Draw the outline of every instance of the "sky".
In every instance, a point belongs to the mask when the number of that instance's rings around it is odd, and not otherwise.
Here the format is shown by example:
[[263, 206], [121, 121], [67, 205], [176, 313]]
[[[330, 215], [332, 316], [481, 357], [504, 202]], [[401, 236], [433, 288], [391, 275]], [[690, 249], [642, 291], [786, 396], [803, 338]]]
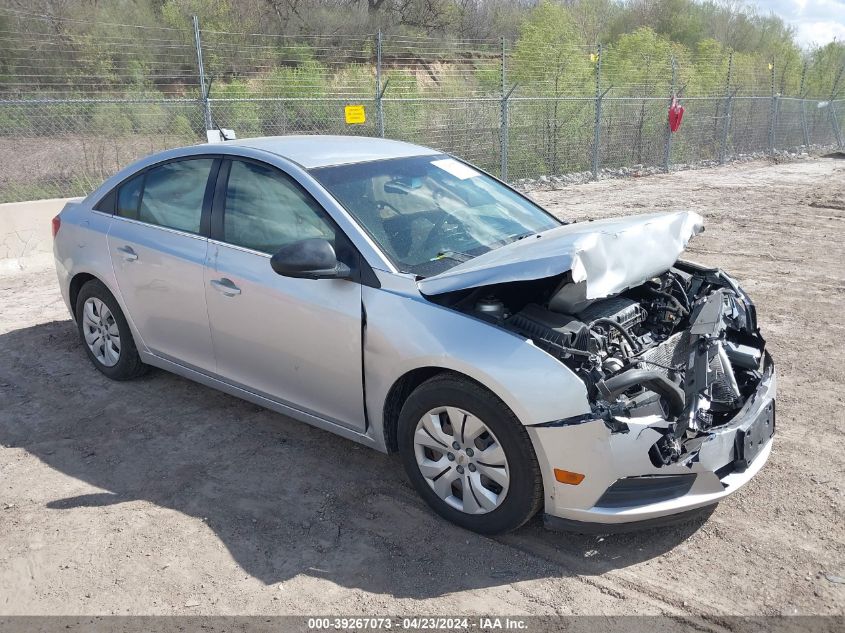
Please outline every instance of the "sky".
[[845, 41], [845, 0], [757, 0], [755, 3], [762, 12], [770, 11], [780, 16], [786, 22], [795, 28], [798, 42], [801, 46], [824, 45], [835, 39], [839, 41]]

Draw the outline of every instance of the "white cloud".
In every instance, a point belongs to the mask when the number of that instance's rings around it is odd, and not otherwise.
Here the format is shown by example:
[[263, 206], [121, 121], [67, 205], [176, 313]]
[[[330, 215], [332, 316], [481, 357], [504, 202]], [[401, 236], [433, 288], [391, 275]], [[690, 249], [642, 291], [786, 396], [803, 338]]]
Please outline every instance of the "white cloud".
[[835, 39], [838, 41], [845, 41], [845, 24], [831, 21], [821, 22], [815, 22], [805, 21], [796, 25], [797, 31], [796, 38], [801, 46], [823, 45], [830, 42]]
[[799, 44], [803, 46], [824, 45], [835, 39], [845, 42], [845, 0], [757, 0], [756, 5], [763, 12], [770, 11], [780, 16], [787, 23], [796, 29], [796, 37]]

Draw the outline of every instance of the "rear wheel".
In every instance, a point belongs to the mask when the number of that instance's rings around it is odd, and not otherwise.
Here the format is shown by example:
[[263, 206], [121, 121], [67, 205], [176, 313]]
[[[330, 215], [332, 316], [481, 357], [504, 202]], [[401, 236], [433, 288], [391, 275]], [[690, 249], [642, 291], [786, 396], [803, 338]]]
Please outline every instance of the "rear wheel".
[[115, 380], [127, 380], [142, 375], [149, 367], [142, 363], [127, 322], [116, 300], [103, 283], [94, 279], [84, 284], [79, 293], [76, 303], [76, 319], [80, 337], [94, 366], [105, 375]]
[[518, 528], [536, 513], [542, 501], [542, 483], [538, 464], [527, 431], [500, 399], [476, 383], [453, 375], [440, 375], [425, 382], [409, 396], [401, 412], [398, 427], [399, 449], [405, 469], [413, 485], [430, 506], [443, 517], [467, 529], [486, 534], [506, 532]]

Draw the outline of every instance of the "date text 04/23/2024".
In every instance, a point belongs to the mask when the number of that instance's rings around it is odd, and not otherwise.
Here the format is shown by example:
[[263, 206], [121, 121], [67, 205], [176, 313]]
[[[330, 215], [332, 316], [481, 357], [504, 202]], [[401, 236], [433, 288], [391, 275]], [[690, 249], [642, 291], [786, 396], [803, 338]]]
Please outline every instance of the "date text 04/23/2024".
[[502, 630], [524, 630], [528, 628], [525, 620], [519, 618], [503, 617], [480, 617], [476, 618], [458, 617], [422, 617], [391, 618], [387, 617], [362, 617], [346, 618], [342, 617], [322, 618], [309, 618], [307, 622], [308, 629], [313, 630], [380, 630], [398, 629], [403, 630], [467, 630], [474, 629], [483, 631]]

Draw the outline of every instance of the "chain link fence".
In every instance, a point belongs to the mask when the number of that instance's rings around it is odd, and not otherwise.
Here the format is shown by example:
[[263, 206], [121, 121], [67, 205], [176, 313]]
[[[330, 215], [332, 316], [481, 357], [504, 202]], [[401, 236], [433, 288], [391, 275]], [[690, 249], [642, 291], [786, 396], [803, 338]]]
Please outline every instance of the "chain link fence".
[[[843, 147], [845, 99], [808, 98], [804, 79], [814, 71], [804, 66], [799, 85], [777, 70], [777, 59], [766, 66], [722, 52], [685, 58], [660, 42], [643, 51], [523, 41], [442, 41], [404, 36], [283, 36], [203, 30], [196, 20], [183, 28], [116, 26], [78, 36], [38, 16], [0, 8], [0, 202], [86, 194], [121, 167], [154, 151], [205, 141], [207, 128], [233, 128], [239, 137], [292, 134], [350, 134], [393, 138], [429, 146], [457, 155], [506, 180], [520, 184], [578, 172], [595, 179], [627, 168], [659, 170], [725, 162], [733, 157], [814, 147]], [[680, 130], [669, 132], [666, 112], [672, 95], [678, 95], [686, 110]], [[344, 112], [347, 105], [364, 106], [365, 122], [348, 123]]]

